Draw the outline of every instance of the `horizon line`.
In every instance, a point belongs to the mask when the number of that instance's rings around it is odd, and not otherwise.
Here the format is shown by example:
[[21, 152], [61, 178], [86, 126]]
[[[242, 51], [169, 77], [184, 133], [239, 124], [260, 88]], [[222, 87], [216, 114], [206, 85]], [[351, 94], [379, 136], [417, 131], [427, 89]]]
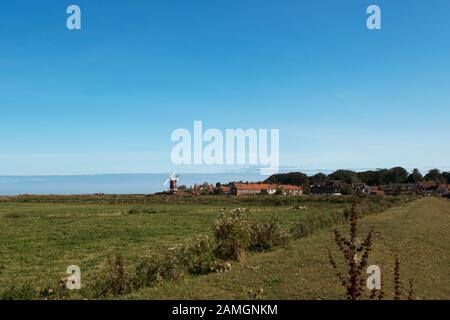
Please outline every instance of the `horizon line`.
[[[408, 171], [408, 172], [418, 168], [421, 172], [433, 169], [438, 169], [442, 172], [450, 169], [450, 167], [435, 166], [419, 167], [404, 167], [400, 166], [386, 167], [375, 167], [357, 168], [321, 169], [311, 169], [290, 167], [286, 166], [285, 169], [280, 169], [276, 174], [299, 172], [303, 173], [307, 172], [324, 173], [331, 173], [340, 170], [348, 170], [357, 172], [370, 171], [375, 171], [394, 168], [397, 167], [401, 167]], [[0, 177], [59, 177], [82, 176], [120, 175], [167, 175], [169, 172], [111, 172], [107, 173], [70, 173], [54, 174], [50, 173], [46, 174], [0, 174]], [[180, 174], [185, 174], [190, 175], [194, 174], [199, 175], [217, 175], [222, 174], [226, 175], [233, 174], [251, 174], [265, 176], [267, 176], [259, 174], [259, 168], [247, 168], [235, 171], [209, 172], [177, 172]]]

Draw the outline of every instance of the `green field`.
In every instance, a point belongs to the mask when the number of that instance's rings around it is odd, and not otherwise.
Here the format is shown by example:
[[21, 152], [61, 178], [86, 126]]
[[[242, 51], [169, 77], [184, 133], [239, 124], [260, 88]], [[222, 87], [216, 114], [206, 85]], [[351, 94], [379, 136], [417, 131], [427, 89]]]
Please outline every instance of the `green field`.
[[[74, 264], [81, 267], [83, 285], [89, 284], [96, 275], [101, 274], [107, 258], [116, 255], [122, 255], [130, 270], [141, 256], [160, 247], [187, 243], [200, 234], [212, 235], [212, 222], [222, 208], [245, 207], [249, 220], [264, 221], [275, 215], [283, 228], [288, 230], [307, 216], [321, 216], [341, 213], [350, 206], [351, 198], [277, 197], [250, 197], [241, 199], [225, 197], [205, 197], [178, 199], [167, 197], [124, 196], [92, 196], [88, 197], [34, 197], [0, 198], [0, 291], [13, 283], [29, 283], [36, 288], [53, 287], [64, 274], [67, 266]], [[331, 229], [325, 229], [303, 238], [291, 241], [288, 245], [276, 248], [268, 252], [247, 254], [242, 261], [234, 263], [230, 272], [204, 275], [185, 275], [181, 280], [165, 281], [155, 287], [140, 289], [116, 298], [145, 299], [245, 299], [249, 289], [264, 288], [264, 299], [339, 299], [344, 297], [343, 292], [328, 263], [327, 253], [330, 248], [337, 255]], [[450, 299], [450, 232], [450, 204], [448, 200], [433, 198], [422, 198], [411, 202], [386, 199], [369, 204], [365, 199], [360, 200], [362, 208], [394, 206], [381, 213], [372, 212], [361, 220], [362, 232], [374, 227], [377, 234], [370, 263], [381, 265], [384, 275], [388, 299], [390, 293], [393, 264], [393, 257], [396, 252], [400, 255], [402, 276], [406, 285], [409, 278], [413, 279], [418, 298], [425, 299]]]

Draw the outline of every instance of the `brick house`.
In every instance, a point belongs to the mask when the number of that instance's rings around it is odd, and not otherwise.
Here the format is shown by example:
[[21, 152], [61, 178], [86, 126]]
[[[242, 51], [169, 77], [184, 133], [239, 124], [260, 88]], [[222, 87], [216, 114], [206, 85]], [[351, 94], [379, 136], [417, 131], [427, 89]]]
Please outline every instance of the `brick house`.
[[284, 195], [303, 195], [303, 188], [298, 186], [288, 185], [269, 184], [261, 183], [233, 183], [230, 189], [230, 193], [237, 196], [244, 195], [253, 195], [263, 193], [272, 194], [276, 194], [277, 190], [281, 190]]

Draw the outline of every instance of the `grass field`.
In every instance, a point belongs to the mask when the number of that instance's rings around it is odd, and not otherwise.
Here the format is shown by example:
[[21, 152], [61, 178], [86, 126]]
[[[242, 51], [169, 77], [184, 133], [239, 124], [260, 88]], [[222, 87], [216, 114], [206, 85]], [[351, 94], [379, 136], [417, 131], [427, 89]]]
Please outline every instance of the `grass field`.
[[[349, 206], [350, 199], [282, 198], [276, 200], [259, 197], [241, 199], [221, 197], [205, 197], [172, 200], [168, 198], [122, 197], [53, 197], [0, 198], [0, 290], [15, 282], [30, 283], [35, 287], [54, 286], [65, 273], [67, 266], [75, 264], [81, 267], [83, 284], [89, 283], [93, 277], [101, 272], [107, 258], [117, 254], [122, 255], [130, 268], [146, 252], [165, 245], [169, 246], [190, 241], [198, 234], [212, 234], [212, 222], [221, 208], [242, 207], [248, 208], [249, 219], [263, 221], [275, 215], [283, 228], [288, 229], [308, 215], [327, 215], [333, 213], [340, 213]], [[264, 298], [283, 299], [330, 299], [343, 298], [343, 292], [328, 263], [327, 253], [329, 249], [336, 250], [331, 230], [323, 230], [304, 238], [292, 241], [286, 246], [268, 252], [247, 254], [243, 261], [234, 264], [230, 272], [196, 276], [188, 275], [177, 281], [165, 281], [156, 287], [137, 290], [119, 298], [140, 299], [226, 299], [247, 298], [248, 289], [264, 288]], [[448, 200], [432, 198], [422, 198], [415, 201], [389, 209], [385, 212], [364, 217], [361, 222], [363, 232], [373, 227], [377, 234], [370, 263], [380, 265], [385, 276], [387, 298], [391, 290], [391, 283], [394, 253], [398, 252], [401, 259], [401, 274], [406, 286], [409, 278], [413, 279], [418, 298], [450, 299], [450, 232], [450, 204]]]

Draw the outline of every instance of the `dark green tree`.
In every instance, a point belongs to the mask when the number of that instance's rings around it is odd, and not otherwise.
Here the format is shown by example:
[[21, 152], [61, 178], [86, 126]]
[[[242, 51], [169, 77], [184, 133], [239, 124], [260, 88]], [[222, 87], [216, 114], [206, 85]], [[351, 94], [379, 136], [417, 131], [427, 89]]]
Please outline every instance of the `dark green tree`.
[[442, 174], [441, 173], [439, 169], [432, 169], [424, 176], [425, 180], [437, 182], [435, 183], [442, 183], [446, 180]]
[[288, 184], [292, 185], [301, 186], [305, 184], [309, 184], [309, 178], [306, 174], [299, 172], [292, 172], [290, 173], [280, 174], [276, 174], [271, 176], [264, 181], [265, 183], [276, 184]]
[[303, 187], [303, 194], [307, 195], [311, 193], [310, 183], [306, 182], [308, 183], [304, 183], [302, 187]]
[[386, 177], [387, 181], [384, 182], [388, 183], [405, 183], [408, 177], [408, 171], [401, 167], [394, 167], [389, 170], [389, 172]]
[[415, 169], [414, 169], [412, 173], [408, 176], [407, 181], [409, 183], [417, 183], [421, 181], [423, 181], [423, 177], [419, 170], [417, 168]]
[[450, 184], [450, 172], [443, 172], [442, 175], [446, 181], [447, 184]]
[[386, 169], [379, 169], [375, 171], [368, 171], [358, 172], [357, 174], [358, 178], [361, 182], [371, 186], [376, 186], [388, 183], [389, 179], [388, 175], [389, 175], [390, 171]]
[[356, 172], [349, 170], [342, 170], [342, 169], [334, 172], [329, 175], [329, 178], [333, 180], [338, 180], [346, 183], [350, 183], [359, 182], [359, 180]]
[[320, 172], [314, 175], [309, 178], [310, 182], [310, 184], [318, 184], [323, 183], [329, 178], [323, 173]]

